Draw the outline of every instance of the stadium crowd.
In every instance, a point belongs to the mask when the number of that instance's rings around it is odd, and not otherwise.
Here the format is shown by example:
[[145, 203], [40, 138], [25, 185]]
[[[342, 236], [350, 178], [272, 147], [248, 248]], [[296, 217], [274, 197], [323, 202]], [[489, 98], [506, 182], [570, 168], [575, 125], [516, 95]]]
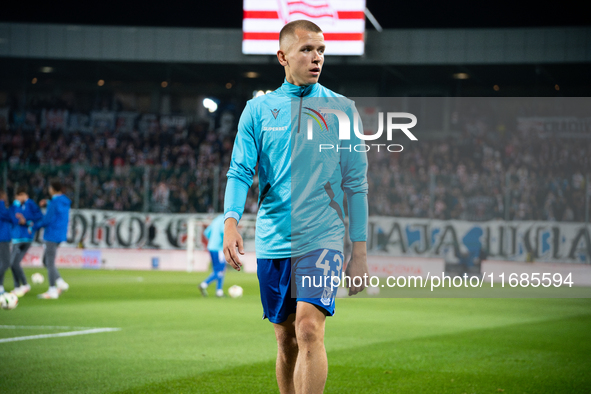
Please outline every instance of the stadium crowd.
[[493, 141], [486, 139], [473, 139], [464, 134], [463, 138], [452, 141], [422, 141], [420, 148], [408, 150], [399, 154], [383, 154], [370, 166], [369, 175], [371, 199], [370, 214], [406, 217], [430, 217], [438, 219], [488, 220], [506, 218], [505, 204], [509, 204], [508, 218], [515, 220], [583, 221], [585, 217], [585, 176], [589, 169], [590, 146], [579, 141], [528, 139], [513, 137], [506, 141]]
[[[442, 139], [422, 140], [417, 144], [409, 144], [402, 153], [376, 152], [368, 155], [370, 165], [368, 173], [371, 215], [445, 219], [486, 220], [507, 218], [517, 220], [584, 221], [586, 175], [591, 172], [591, 145], [588, 139], [548, 138], [511, 129], [511, 125], [495, 124], [483, 115], [460, 117], [456, 125], [462, 135]], [[220, 133], [211, 122], [190, 123], [182, 127], [169, 127], [157, 123], [148, 133], [141, 132], [135, 127], [128, 133], [115, 128], [86, 131], [60, 129], [37, 121], [27, 127], [20, 125], [0, 134], [1, 160], [8, 165], [8, 192], [19, 184], [27, 184], [32, 198], [40, 199], [48, 175], [60, 177], [72, 199], [81, 208], [162, 212], [210, 212], [216, 207], [222, 210], [226, 171], [229, 167], [234, 133]], [[256, 179], [249, 192], [245, 212], [256, 212], [258, 191]], [[213, 192], [214, 184], [219, 188], [217, 194]], [[78, 190], [78, 200], [73, 194]]]
[[[2, 133], [0, 140], [2, 148], [2, 160], [8, 164], [8, 187], [9, 191], [19, 184], [27, 184], [34, 199], [41, 196], [48, 175], [61, 177], [73, 201], [77, 201], [74, 195], [79, 189], [79, 208], [141, 211], [145, 208], [144, 199], [149, 198], [148, 210], [155, 212], [206, 212], [213, 208], [212, 193], [215, 171], [220, 171], [220, 165], [228, 167], [231, 151], [232, 140], [218, 138], [215, 132], [207, 129], [208, 123], [198, 123], [182, 129], [157, 129], [146, 138], [136, 130], [129, 133], [110, 131], [85, 132], [44, 129], [25, 130], [21, 129], [11, 133]], [[219, 187], [223, 187], [224, 176], [219, 176]]]

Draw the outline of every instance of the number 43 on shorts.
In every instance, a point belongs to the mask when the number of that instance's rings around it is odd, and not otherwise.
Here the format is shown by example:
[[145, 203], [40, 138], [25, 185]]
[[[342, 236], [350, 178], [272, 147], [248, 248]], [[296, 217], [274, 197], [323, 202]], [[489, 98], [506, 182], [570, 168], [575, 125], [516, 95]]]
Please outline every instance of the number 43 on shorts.
[[[343, 264], [343, 260], [342, 256], [339, 252], [331, 251], [335, 254], [331, 257], [326, 255], [332, 252], [328, 249], [324, 249], [317, 260], [315, 264], [316, 268], [323, 269], [323, 276], [328, 276], [330, 271], [330, 277], [336, 276], [340, 277]], [[331, 263], [334, 268], [334, 270], [331, 270]]]

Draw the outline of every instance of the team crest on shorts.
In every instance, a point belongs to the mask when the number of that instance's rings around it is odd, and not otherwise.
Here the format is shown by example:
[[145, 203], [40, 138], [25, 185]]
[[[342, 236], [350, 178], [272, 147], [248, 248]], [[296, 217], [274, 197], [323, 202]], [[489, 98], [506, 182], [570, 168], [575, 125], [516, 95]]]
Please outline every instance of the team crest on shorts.
[[332, 291], [330, 287], [325, 287], [323, 291], [323, 292], [322, 296], [320, 300], [323, 305], [327, 306], [331, 304], [332, 300]]

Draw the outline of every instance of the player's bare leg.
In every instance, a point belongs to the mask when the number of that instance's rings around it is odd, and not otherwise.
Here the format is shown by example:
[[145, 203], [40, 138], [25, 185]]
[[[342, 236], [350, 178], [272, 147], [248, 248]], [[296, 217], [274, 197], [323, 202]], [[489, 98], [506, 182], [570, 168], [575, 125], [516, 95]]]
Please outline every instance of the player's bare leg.
[[326, 382], [328, 369], [326, 351], [324, 345], [324, 333], [326, 316], [320, 308], [312, 304], [304, 302], [297, 302], [297, 309], [295, 327], [299, 350], [294, 375], [294, 380], [296, 393], [322, 393]]
[[296, 338], [295, 325], [295, 314], [291, 314], [286, 321], [279, 324], [274, 324], [275, 333], [277, 341], [278, 347], [276, 366], [277, 383], [282, 394], [291, 394], [295, 393], [294, 378], [294, 372], [298, 355], [298, 346]]

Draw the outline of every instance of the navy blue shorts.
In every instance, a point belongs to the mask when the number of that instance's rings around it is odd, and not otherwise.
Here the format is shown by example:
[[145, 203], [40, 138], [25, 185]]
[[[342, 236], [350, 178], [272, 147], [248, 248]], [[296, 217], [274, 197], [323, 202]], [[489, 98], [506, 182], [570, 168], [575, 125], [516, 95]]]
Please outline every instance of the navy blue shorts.
[[261, 300], [263, 307], [263, 319], [267, 318], [273, 323], [281, 323], [287, 320], [288, 316], [296, 312], [297, 301], [301, 301], [316, 305], [322, 308], [328, 316], [333, 316], [335, 311], [336, 281], [331, 280], [332, 275], [340, 278], [343, 266], [343, 255], [340, 251], [329, 249], [317, 249], [300, 257], [277, 259], [257, 259], [257, 274], [259, 281]]

